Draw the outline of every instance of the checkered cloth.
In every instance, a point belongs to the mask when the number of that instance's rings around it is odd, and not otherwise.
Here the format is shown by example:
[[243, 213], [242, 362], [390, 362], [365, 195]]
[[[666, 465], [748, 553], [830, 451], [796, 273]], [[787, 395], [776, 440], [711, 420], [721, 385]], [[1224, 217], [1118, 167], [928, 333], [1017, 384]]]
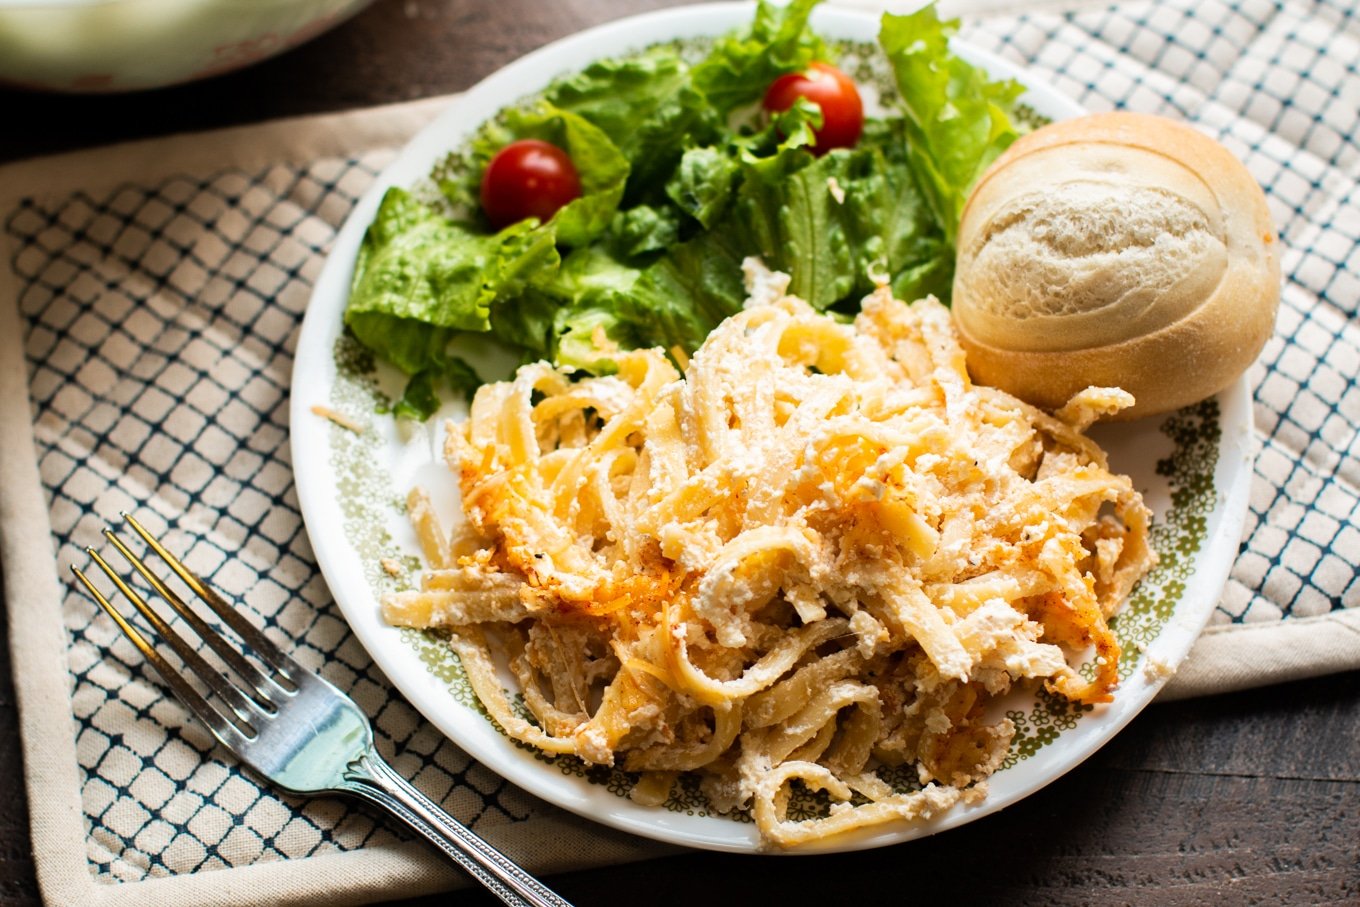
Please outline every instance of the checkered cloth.
[[[391, 690], [346, 626], [319, 576], [299, 515], [288, 448], [287, 391], [297, 327], [328, 245], [360, 192], [442, 101], [151, 143], [14, 166], [0, 172], [0, 426], [6, 440], [0, 460], [0, 531], [40, 882], [50, 902], [147, 903], [271, 903], [345, 897], [356, 901], [448, 887], [459, 880], [440, 860], [347, 802], [284, 798], [243, 774], [172, 699], [129, 642], [57, 576], [120, 510], [133, 510], [214, 585], [242, 602], [271, 637], [350, 694], [373, 717], [381, 751], [445, 808], [540, 873], [642, 857], [658, 848], [565, 815], [503, 782], [448, 743]], [[1285, 286], [1278, 330], [1252, 373], [1260, 448], [1242, 552], [1208, 632], [1171, 688], [1190, 695], [1360, 666], [1360, 464], [1356, 440], [1360, 416], [1360, 143], [1360, 18], [1349, 3], [1174, 1], [994, 12], [968, 21], [964, 37], [1019, 63], [1093, 110], [1125, 107], [1189, 120], [1236, 152], [1266, 189], [1284, 247]]]

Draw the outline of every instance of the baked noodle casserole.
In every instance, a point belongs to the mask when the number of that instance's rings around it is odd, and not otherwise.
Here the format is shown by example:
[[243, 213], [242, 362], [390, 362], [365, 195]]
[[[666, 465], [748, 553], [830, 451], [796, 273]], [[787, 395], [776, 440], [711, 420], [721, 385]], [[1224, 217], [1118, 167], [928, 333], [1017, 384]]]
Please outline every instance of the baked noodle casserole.
[[[696, 772], [715, 810], [749, 809], [765, 842], [783, 847], [890, 821], [925, 817], [985, 796], [985, 780], [1003, 761], [1015, 728], [989, 714], [989, 703], [1027, 680], [1076, 703], [1108, 702], [1118, 683], [1119, 647], [1106, 623], [1155, 559], [1148, 543], [1149, 512], [1126, 476], [1111, 473], [1104, 452], [1083, 433], [1094, 419], [1132, 404], [1124, 391], [1091, 387], [1052, 416], [1001, 391], [971, 384], [947, 309], [929, 297], [908, 306], [880, 287], [845, 324], [786, 294], [788, 277], [746, 262], [750, 301], [716, 329], [680, 372], [662, 350], [615, 351], [616, 373], [586, 378], [541, 362], [520, 367], [513, 380], [481, 386], [466, 421], [449, 427], [445, 456], [459, 479], [464, 520], [447, 533], [423, 490], [408, 501], [427, 564], [418, 590], [387, 595], [382, 612], [390, 624], [445, 630], [486, 710], [510, 737], [539, 749], [640, 774], [633, 797], [662, 803], [679, 773]], [[789, 802], [798, 786], [824, 791], [832, 805], [812, 818], [790, 817]], [[904, 791], [882, 779], [880, 767], [914, 767], [920, 784]], [[516, 679], [507, 691], [498, 663]]]

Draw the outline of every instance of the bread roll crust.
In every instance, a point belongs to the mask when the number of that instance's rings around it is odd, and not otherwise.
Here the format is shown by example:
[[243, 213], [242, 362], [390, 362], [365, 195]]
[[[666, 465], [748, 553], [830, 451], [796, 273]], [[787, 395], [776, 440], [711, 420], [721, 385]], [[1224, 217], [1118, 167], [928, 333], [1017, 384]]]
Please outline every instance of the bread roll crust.
[[1156, 116], [1119, 112], [1061, 121], [1022, 137], [988, 169], [969, 199], [960, 225], [953, 309], [974, 380], [1007, 390], [1034, 404], [1055, 409], [1087, 386], [1119, 386], [1133, 394], [1137, 403], [1120, 415], [1127, 419], [1169, 411], [1210, 396], [1231, 384], [1255, 359], [1273, 330], [1280, 285], [1277, 243], [1263, 193], [1242, 164], [1220, 144], [1185, 125]]

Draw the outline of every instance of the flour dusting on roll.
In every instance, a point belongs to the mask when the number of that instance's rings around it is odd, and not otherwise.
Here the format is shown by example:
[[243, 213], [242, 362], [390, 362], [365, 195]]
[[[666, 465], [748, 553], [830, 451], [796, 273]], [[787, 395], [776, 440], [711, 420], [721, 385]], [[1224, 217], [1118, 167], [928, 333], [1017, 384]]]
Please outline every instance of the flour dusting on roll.
[[1044, 407], [1055, 409], [1087, 386], [1122, 387], [1137, 401], [1121, 419], [1165, 412], [1210, 396], [1232, 383], [1254, 360], [1272, 331], [1279, 297], [1277, 244], [1262, 191], [1241, 163], [1220, 144], [1185, 125], [1161, 117], [1123, 112], [1093, 115], [1055, 123], [1020, 139], [984, 173], [965, 209], [960, 227], [952, 308], [974, 378]]

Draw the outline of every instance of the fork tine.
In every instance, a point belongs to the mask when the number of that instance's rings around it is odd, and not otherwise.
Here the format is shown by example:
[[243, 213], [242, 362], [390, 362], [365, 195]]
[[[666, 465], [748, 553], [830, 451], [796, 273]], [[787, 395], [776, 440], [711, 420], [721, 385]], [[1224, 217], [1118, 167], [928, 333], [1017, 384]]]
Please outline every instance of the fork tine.
[[[79, 568], [71, 564], [71, 570], [89, 593], [154, 668], [176, 696], [223, 745], [235, 749], [245, 744], [254, 734], [253, 728], [247, 733], [209, 704], [122, 615]], [[126, 585], [118, 581], [120, 588]]]
[[246, 735], [253, 735], [255, 731], [250, 718], [261, 711], [260, 705], [254, 705], [218, 671], [209, 664], [152, 608], [145, 598], [127, 584], [95, 549], [87, 547], [86, 551], [122, 594], [151, 625], [157, 634], [170, 645], [186, 666], [224, 700], [234, 711], [239, 721], [234, 722]]
[[195, 612], [148, 567], [143, 560], [131, 551], [111, 529], [105, 528], [104, 535], [120, 553], [152, 587], [163, 600], [192, 627], [196, 634], [207, 643], [218, 656], [222, 658], [253, 691], [257, 702], [269, 709], [277, 709], [277, 704], [271, 696], [270, 684], [276, 682], [268, 678], [245, 659], [243, 655]]
[[[200, 654], [158, 614], [148, 601], [122, 578], [99, 552], [87, 547], [86, 552], [125, 597], [142, 615], [161, 638], [166, 640], [184, 664], [228, 704], [246, 724], [246, 728], [253, 728], [249, 719], [261, 709], [261, 704], [253, 704], [213, 666], [208, 664]], [[105, 535], [122, 554], [145, 577], [150, 578], [137, 562], [136, 555], [126, 549], [114, 534], [105, 530]]]
[[301, 677], [307, 670], [276, 646], [210, 587], [190, 571], [137, 521], [131, 514], [125, 512], [120, 515], [153, 551], [226, 623], [246, 642], [260, 659], [274, 670], [288, 692], [295, 692], [299, 687], [294, 677]]

